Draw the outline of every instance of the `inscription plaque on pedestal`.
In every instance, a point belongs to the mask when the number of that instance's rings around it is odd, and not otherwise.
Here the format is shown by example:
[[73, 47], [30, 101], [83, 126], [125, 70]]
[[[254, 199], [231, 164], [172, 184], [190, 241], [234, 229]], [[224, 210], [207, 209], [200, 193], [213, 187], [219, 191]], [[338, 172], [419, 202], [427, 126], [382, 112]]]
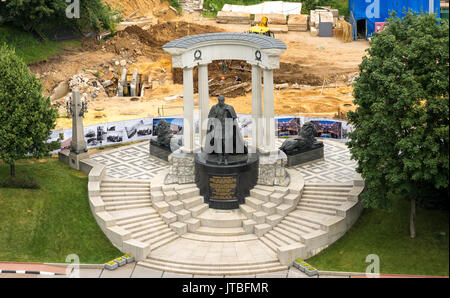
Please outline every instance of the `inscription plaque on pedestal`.
[[212, 200], [235, 200], [239, 198], [237, 196], [238, 192], [238, 175], [210, 175], [209, 178], [209, 198]]

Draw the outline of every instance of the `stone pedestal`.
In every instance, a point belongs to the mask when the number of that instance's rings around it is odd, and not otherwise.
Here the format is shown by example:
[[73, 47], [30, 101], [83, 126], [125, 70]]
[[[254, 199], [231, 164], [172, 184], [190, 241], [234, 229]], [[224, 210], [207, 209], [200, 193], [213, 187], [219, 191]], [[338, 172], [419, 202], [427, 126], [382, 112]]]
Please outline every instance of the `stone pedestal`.
[[287, 157], [285, 153], [279, 150], [275, 152], [267, 153], [264, 152], [260, 154], [259, 161], [259, 165], [258, 184], [273, 186], [285, 186], [289, 185], [290, 180], [287, 172], [285, 168], [287, 163]]
[[86, 152], [82, 152], [78, 153], [74, 152], [70, 152], [69, 157], [69, 166], [77, 170], [80, 170], [80, 162], [81, 160], [89, 158], [89, 154]]
[[209, 204], [210, 208], [217, 209], [238, 209], [240, 204], [245, 204], [245, 197], [250, 196], [250, 190], [257, 184], [258, 168], [258, 155], [255, 153], [230, 155], [227, 159], [228, 165], [219, 164], [217, 154], [208, 154], [202, 152], [195, 155], [195, 180], [197, 185], [200, 190], [200, 194], [204, 196], [205, 202]]
[[182, 147], [169, 155], [168, 160], [170, 164], [169, 172], [165, 179], [164, 184], [172, 184], [176, 183], [180, 184], [195, 183], [195, 162], [194, 153], [186, 153], [182, 151]]
[[160, 159], [167, 161], [169, 161], [169, 157], [172, 152], [169, 148], [161, 146], [158, 145], [154, 140], [150, 140], [149, 150], [151, 155]]
[[310, 162], [314, 161], [323, 160], [324, 156], [324, 148], [322, 144], [322, 147], [317, 148], [291, 155], [287, 155], [287, 166], [289, 167], [299, 165]]

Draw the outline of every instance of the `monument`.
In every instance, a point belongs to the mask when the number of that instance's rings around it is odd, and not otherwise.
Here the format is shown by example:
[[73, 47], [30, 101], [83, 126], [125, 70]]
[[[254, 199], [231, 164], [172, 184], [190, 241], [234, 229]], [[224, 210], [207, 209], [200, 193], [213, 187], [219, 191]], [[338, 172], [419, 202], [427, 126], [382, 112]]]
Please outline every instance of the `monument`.
[[219, 158], [218, 163], [228, 165], [228, 154], [248, 153], [247, 147], [241, 134], [237, 120], [237, 115], [233, 107], [230, 105], [225, 104], [225, 97], [222, 95], [218, 97], [218, 104], [214, 105], [211, 109], [208, 116], [207, 133], [207, 137], [204, 148], [206, 152], [218, 154]]
[[284, 142], [280, 148], [288, 157], [287, 166], [293, 166], [317, 160], [323, 159], [324, 153], [323, 142], [319, 142], [314, 138], [317, 134], [316, 128], [312, 122], [306, 122], [303, 126], [298, 136], [294, 138], [288, 139]]
[[70, 147], [69, 160], [69, 166], [77, 170], [80, 170], [80, 160], [84, 159], [89, 157], [88, 153], [87, 146], [84, 136], [84, 132], [83, 123], [82, 119], [87, 111], [87, 99], [84, 95], [81, 100], [79, 91], [76, 87], [72, 93], [70, 102], [69, 100], [70, 107], [69, 109], [72, 116], [72, 139]]
[[248, 148], [243, 139], [237, 120], [237, 114], [232, 106], [225, 104], [225, 96], [218, 96], [218, 104], [214, 105], [211, 109], [208, 116], [206, 140], [202, 150], [195, 155], [195, 181], [205, 199], [211, 208], [222, 209], [234, 209], [239, 208], [239, 204], [245, 203], [245, 197], [249, 195], [250, 191], [257, 183], [258, 171], [258, 155], [254, 149], [254, 153], [249, 153]]
[[[162, 48], [172, 55], [172, 67], [183, 69], [183, 146], [168, 157], [170, 169], [164, 180], [164, 184], [185, 184], [196, 183], [211, 208], [228, 209], [238, 208], [240, 204], [245, 203], [245, 197], [256, 184], [270, 186], [288, 186], [290, 181], [286, 168], [287, 158], [286, 154], [277, 148], [275, 140], [274, 95], [273, 70], [279, 68], [279, 57], [286, 49], [286, 44], [279, 40], [265, 36], [254, 34], [230, 33], [226, 32], [203, 34], [183, 37], [165, 44]], [[219, 103], [210, 109], [209, 102], [208, 65], [214, 61], [241, 60], [251, 65], [252, 79], [252, 137], [248, 145], [245, 144], [237, 124], [237, 115], [232, 107], [224, 103], [224, 98], [219, 98]], [[194, 126], [194, 97], [193, 68], [198, 67], [199, 124], [199, 138], [196, 138]]]
[[158, 123], [155, 129], [155, 133], [158, 135], [156, 140], [150, 139], [150, 154], [161, 159], [168, 161], [168, 156], [174, 151], [178, 150], [182, 145], [182, 140], [180, 136], [174, 135], [170, 127], [170, 125], [166, 120], [162, 119]]

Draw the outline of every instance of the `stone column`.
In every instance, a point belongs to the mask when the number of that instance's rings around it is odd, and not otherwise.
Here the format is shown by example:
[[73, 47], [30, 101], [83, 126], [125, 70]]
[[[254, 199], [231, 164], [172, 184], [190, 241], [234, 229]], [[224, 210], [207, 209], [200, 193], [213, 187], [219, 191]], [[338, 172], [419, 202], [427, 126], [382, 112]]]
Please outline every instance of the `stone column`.
[[199, 119], [200, 143], [200, 147], [203, 148], [206, 135], [206, 128], [209, 110], [209, 96], [208, 73], [208, 63], [204, 64], [199, 64], [198, 69], [198, 83], [199, 105], [200, 116]]
[[262, 106], [262, 93], [261, 72], [261, 68], [257, 65], [252, 65], [252, 142], [255, 147], [258, 148], [262, 145], [262, 134], [263, 130], [262, 125], [262, 117], [263, 113]]
[[69, 166], [77, 170], [80, 170], [80, 160], [84, 159], [89, 157], [86, 142], [84, 138], [84, 130], [83, 126], [81, 108], [82, 110], [82, 104], [80, 98], [80, 93], [76, 87], [72, 92], [72, 139], [70, 148], [69, 159]]
[[183, 152], [189, 153], [193, 152], [194, 146], [194, 100], [193, 77], [193, 68], [183, 68], [183, 74], [184, 96], [183, 100], [184, 104], [184, 125], [183, 129], [184, 133], [184, 145], [182, 149]]
[[274, 98], [273, 75], [273, 69], [264, 69], [264, 90], [263, 94], [264, 98], [264, 140], [265, 150], [272, 151], [276, 150], [275, 145], [275, 133], [274, 110]]
[[87, 151], [87, 146], [86, 142], [84, 138], [84, 131], [82, 119], [81, 112], [82, 105], [78, 89], [74, 89], [72, 93], [72, 109], [73, 113], [72, 120], [72, 132], [71, 151], [77, 154]]

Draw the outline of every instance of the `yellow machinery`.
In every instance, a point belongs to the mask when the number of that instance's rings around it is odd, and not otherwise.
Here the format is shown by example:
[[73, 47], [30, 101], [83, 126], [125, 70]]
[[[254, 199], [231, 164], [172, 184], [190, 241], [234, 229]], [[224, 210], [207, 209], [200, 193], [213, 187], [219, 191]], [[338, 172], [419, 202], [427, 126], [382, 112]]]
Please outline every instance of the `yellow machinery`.
[[249, 31], [248, 31], [249, 33], [260, 34], [272, 37], [274, 37], [274, 36], [273, 32], [271, 32], [268, 26], [268, 18], [264, 16], [261, 19], [260, 23], [258, 25], [250, 27]]

